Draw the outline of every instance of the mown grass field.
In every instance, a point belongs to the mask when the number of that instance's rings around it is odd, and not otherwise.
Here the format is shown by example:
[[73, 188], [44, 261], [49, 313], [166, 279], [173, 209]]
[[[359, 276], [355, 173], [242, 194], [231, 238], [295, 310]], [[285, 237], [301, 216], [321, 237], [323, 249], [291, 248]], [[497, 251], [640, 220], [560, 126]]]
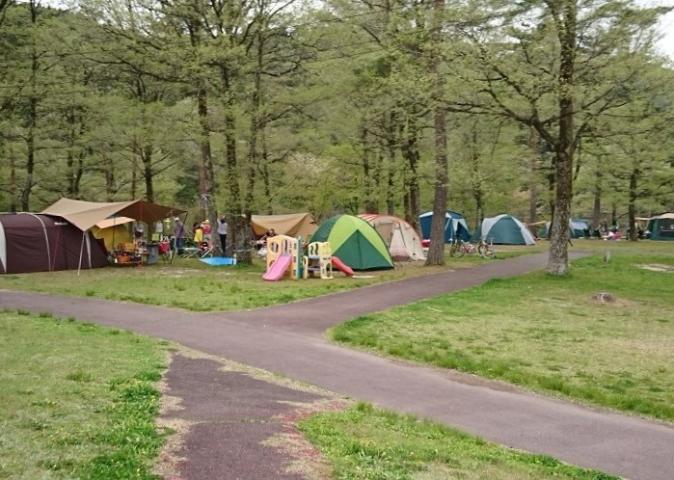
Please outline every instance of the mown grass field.
[[29, 480], [73, 478], [90, 479], [145, 479], [156, 478], [152, 473], [152, 464], [163, 443], [163, 438], [154, 423], [159, 407], [160, 393], [155, 386], [165, 366], [165, 352], [159, 342], [126, 332], [65, 320], [58, 320], [47, 315], [36, 316], [11, 312], [0, 312], [0, 472], [0, 478]]
[[[674, 421], [674, 245], [668, 246], [670, 254], [653, 255], [649, 247], [636, 254], [633, 246], [626, 245], [623, 251], [614, 251], [608, 264], [601, 255], [575, 261], [570, 277], [554, 278], [539, 272], [516, 278], [491, 281], [482, 286], [356, 319], [337, 327], [331, 332], [332, 338], [339, 342], [393, 356], [506, 381], [539, 391], [667, 420]], [[602, 303], [593, 299], [593, 294], [608, 292], [616, 298], [614, 303]], [[667, 271], [651, 271], [643, 268], [654, 263], [673, 270]]]
[[197, 311], [227, 311], [248, 309], [284, 303], [383, 282], [392, 281], [454, 268], [463, 268], [483, 263], [539, 251], [542, 247], [500, 247], [496, 260], [468, 256], [461, 258], [448, 258], [446, 267], [424, 267], [421, 262], [414, 262], [397, 264], [395, 269], [375, 272], [357, 272], [356, 278], [348, 278], [336, 270], [332, 280], [310, 279], [306, 280], [285, 280], [277, 282], [265, 282], [262, 278], [264, 263], [258, 258], [252, 266], [220, 267], [210, 267], [195, 259], [176, 259], [172, 265], [162, 264], [140, 267], [112, 267], [81, 271], [79, 277], [75, 271], [50, 272], [0, 276], [0, 289], [14, 289], [92, 297], [182, 308]]
[[483, 479], [516, 480], [541, 480], [545, 479], [566, 480], [607, 480], [615, 477], [598, 472], [567, 465], [547, 456], [528, 454], [492, 444], [441, 425], [373, 408], [368, 405], [360, 404], [346, 411], [322, 413], [311, 417], [301, 423], [300, 428], [311, 442], [327, 457], [333, 469], [335, 480], [429, 480], [452, 479], [472, 480]]

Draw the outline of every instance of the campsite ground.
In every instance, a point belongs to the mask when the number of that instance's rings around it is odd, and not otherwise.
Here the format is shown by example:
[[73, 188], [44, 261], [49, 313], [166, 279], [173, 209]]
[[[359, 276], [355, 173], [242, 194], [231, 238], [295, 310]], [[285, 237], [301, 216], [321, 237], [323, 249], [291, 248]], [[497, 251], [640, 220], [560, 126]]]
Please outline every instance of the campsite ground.
[[[164, 434], [156, 429], [154, 422], [159, 410], [159, 378], [166, 365], [167, 344], [126, 332], [49, 316], [3, 311], [0, 315], [0, 358], [2, 362], [0, 402], [1, 446], [0, 478], [81, 478], [100, 479], [121, 478], [154, 479], [153, 464], [165, 440]], [[342, 410], [331, 409], [308, 416], [301, 421], [300, 430], [325, 456], [336, 479], [395, 478], [435, 479], [441, 477], [521, 479], [608, 479], [613, 477], [567, 465], [545, 456], [528, 454], [495, 445], [440, 425], [359, 404], [351, 407], [342, 400]], [[242, 399], [248, 396], [265, 397], [279, 391], [279, 385], [265, 382], [263, 372], [247, 372], [248, 381], [237, 381], [237, 393]], [[230, 408], [227, 401], [219, 407], [228, 415], [240, 414], [240, 404], [235, 398]], [[277, 441], [259, 444], [258, 449], [278, 448], [276, 455], [284, 455], [288, 446], [281, 448]], [[221, 374], [237, 375], [229, 365]], [[217, 372], [207, 372], [213, 382]], [[269, 461], [269, 455], [263, 455], [264, 463]], [[187, 401], [188, 410], [196, 406]], [[284, 461], [292, 461], [292, 453]]]
[[[265, 263], [257, 258], [252, 266], [220, 267], [211, 267], [195, 259], [177, 258], [171, 265], [162, 263], [153, 266], [135, 267], [112, 267], [81, 271], [79, 276], [75, 271], [49, 272], [0, 276], [0, 289], [28, 290], [78, 296], [84, 296], [175, 307], [198, 311], [234, 311], [280, 304], [378, 283], [429, 274], [448, 269], [457, 269], [492, 261], [474, 255], [460, 258], [447, 258], [447, 265], [443, 267], [426, 267], [420, 262], [398, 264], [394, 270], [371, 272], [359, 272], [351, 279], [338, 272], [334, 272], [334, 279], [327, 281], [316, 279], [293, 281], [266, 282], [261, 279]], [[531, 247], [502, 246], [497, 248], [496, 260], [540, 251], [544, 249], [544, 245]]]
[[[670, 421], [674, 419], [674, 306], [671, 302], [674, 280], [674, 245], [664, 242], [618, 242], [576, 241], [573, 249], [595, 251], [601, 255], [575, 261], [572, 276], [556, 280], [539, 273], [503, 280], [358, 319], [336, 328], [334, 334], [339, 341], [385, 354], [497, 378], [548, 393], [639, 413]], [[0, 449], [9, 453], [0, 463], [0, 477], [22, 478], [53, 477], [111, 478], [110, 470], [134, 472], [134, 478], [151, 478], [150, 466], [164, 440], [152, 424], [158, 405], [157, 381], [166, 361], [165, 344], [124, 332], [50, 317], [0, 312], [0, 379], [4, 389], [0, 394]], [[300, 425], [303, 432], [328, 460], [337, 478], [468, 478], [544, 478], [607, 479], [612, 477], [566, 465], [548, 457], [525, 454], [493, 445], [442, 426], [360, 405], [348, 409], [311, 415]], [[135, 269], [106, 269], [83, 272], [79, 279], [73, 271], [3, 277], [0, 288], [19, 288], [84, 296], [138, 295], [125, 300], [139, 300], [147, 294], [149, 302], [203, 310], [230, 310], [282, 302], [430, 272], [421, 266], [385, 273], [372, 279], [265, 283], [260, 280], [261, 266], [214, 270], [195, 261], [181, 261], [175, 265]], [[544, 242], [533, 248], [498, 248], [501, 257], [545, 250]], [[452, 259], [447, 268], [461, 268], [484, 260], [472, 258]], [[598, 291], [614, 294], [616, 302], [600, 303], [591, 298]]]
[[[654, 242], [607, 244], [613, 249], [608, 262], [601, 255], [574, 261], [572, 274], [565, 278], [554, 278], [538, 272], [515, 278], [491, 281], [484, 285], [376, 314], [364, 316], [336, 327], [331, 334], [334, 339], [345, 344], [415, 361], [503, 380], [540, 391], [671, 421], [674, 417], [674, 308], [671, 295], [674, 290], [674, 245]], [[603, 292], [613, 296], [605, 301], [594, 296]]]
[[14, 312], [0, 312], [0, 446], [0, 478], [28, 479], [45, 478], [76, 478], [99, 479], [122, 478], [150, 479], [153, 462], [163, 442], [162, 434], [155, 427], [155, 417], [158, 412], [160, 394], [156, 386], [167, 361], [164, 343], [127, 332], [69, 320], [58, 320], [47, 314], [38, 316]]
[[565, 479], [608, 480], [616, 477], [568, 465], [546, 456], [529, 454], [495, 445], [446, 427], [426, 421], [421, 421], [412, 416], [400, 415], [364, 404], [359, 404], [345, 411], [325, 412], [309, 417], [299, 427], [310, 441], [316, 445], [331, 463], [335, 478], [346, 480], [373, 479], [406, 479], [423, 480], [456, 479], [474, 480], [481, 479], [519, 480]]

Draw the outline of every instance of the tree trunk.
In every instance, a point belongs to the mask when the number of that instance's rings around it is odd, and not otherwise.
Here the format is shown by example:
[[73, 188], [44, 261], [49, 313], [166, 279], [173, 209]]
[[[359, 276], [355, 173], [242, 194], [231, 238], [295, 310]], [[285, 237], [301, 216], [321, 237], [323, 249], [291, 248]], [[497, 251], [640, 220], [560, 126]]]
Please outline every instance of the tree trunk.
[[114, 166], [110, 158], [105, 151], [102, 154], [102, 163], [104, 172], [105, 182], [106, 201], [109, 202], [113, 201], [115, 192], [114, 183]]
[[256, 66], [253, 79], [253, 89], [251, 101], [251, 107], [250, 136], [248, 158], [248, 174], [245, 204], [244, 210], [247, 218], [251, 217], [255, 199], [255, 192], [256, 175], [259, 165], [258, 140], [260, 130], [263, 128], [263, 122], [261, 114], [262, 94], [262, 73], [264, 65], [264, 39], [261, 26], [257, 31]]
[[546, 270], [549, 274], [558, 275], [565, 275], [569, 272], [568, 249], [570, 236], [569, 225], [573, 185], [574, 129], [574, 85], [576, 42], [576, 21], [577, 13], [575, 0], [564, 0], [562, 9], [559, 34], [560, 44], [559, 103], [559, 138], [556, 150], [555, 172], [556, 178], [555, 201], [555, 213], [552, 220], [549, 257]]
[[540, 158], [539, 135], [535, 128], [531, 127], [529, 130], [529, 134], [528, 143], [530, 159], [529, 166], [529, 223], [532, 224], [537, 222], [538, 193], [538, 174]]
[[595, 182], [593, 196], [593, 201], [592, 224], [593, 230], [599, 230], [601, 222], [601, 207], [602, 185], [602, 175], [601, 168], [602, 167], [598, 166], [595, 172]]
[[267, 214], [272, 216], [273, 212], [273, 205], [271, 189], [271, 182], [269, 168], [269, 158], [266, 139], [266, 127], [262, 133], [261, 143], [262, 149], [262, 173], [264, 192], [265, 197]]
[[475, 208], [476, 212], [475, 221], [476, 219], [475, 226], [476, 230], [479, 230], [484, 216], [484, 191], [482, 178], [480, 170], [480, 157], [475, 150], [471, 156], [472, 164], [472, 174], [471, 189], [473, 198], [475, 202]]
[[618, 226], [617, 205], [615, 201], [612, 202], [611, 215], [611, 226], [617, 228]]
[[395, 214], [395, 183], [396, 161], [396, 125], [395, 114], [392, 112], [389, 116], [386, 140], [387, 164], [387, 176], [386, 203], [387, 212], [390, 216]]
[[10, 183], [9, 187], [10, 201], [10, 212], [17, 212], [17, 191], [16, 168], [16, 161], [13, 148], [11, 146], [9, 149], [10, 175], [9, 179]]
[[373, 191], [374, 189], [373, 168], [371, 163], [372, 157], [372, 151], [370, 142], [368, 136], [367, 126], [364, 120], [361, 126], [361, 136], [362, 158], [361, 162], [363, 177], [363, 209], [368, 213], [377, 213], [377, 207], [375, 202], [373, 199], [374, 195]]
[[132, 157], [131, 171], [132, 175], [131, 182], [131, 186], [130, 199], [133, 200], [137, 199], [137, 157], [135, 153]]
[[152, 167], [153, 153], [153, 146], [150, 144], [146, 144], [141, 153], [141, 158], [143, 165], [143, 173], [145, 185], [145, 197], [148, 202], [154, 202], [154, 188], [153, 181], [154, 173]]
[[[549, 172], [546, 177], [548, 185], [548, 194], [549, 198], [548, 202], [550, 223], [554, 220], [555, 211], [555, 194], [556, 182], [555, 163], [555, 159], [552, 157]], [[548, 239], [550, 236], [550, 230], [548, 230]]]
[[[215, 229], [217, 224], [217, 214], [214, 203], [213, 192], [214, 188], [213, 171], [213, 166], [210, 139], [210, 127], [208, 117], [208, 103], [207, 94], [205, 88], [199, 87], [197, 94], [197, 100], [198, 114], [201, 132], [200, 145], [201, 161], [198, 168], [198, 176], [199, 180], [198, 187], [202, 218], [208, 219], [212, 229]], [[219, 242], [215, 241], [213, 243], [214, 250], [217, 254], [221, 253], [221, 247]], [[213, 238], [215, 233], [211, 233]]]
[[637, 164], [634, 164], [630, 174], [629, 185], [628, 223], [629, 222], [628, 232], [630, 241], [638, 241], [638, 234], [636, 226], [636, 201], [638, 197], [638, 180], [640, 172]]
[[447, 140], [446, 129], [446, 115], [442, 100], [443, 96], [443, 80], [440, 70], [440, 35], [441, 17], [444, 7], [444, 0], [434, 0], [433, 8], [435, 33], [432, 48], [432, 70], [434, 77], [434, 90], [433, 94], [434, 106], [435, 181], [433, 212], [430, 237], [430, 245], [427, 256], [426, 265], [444, 265], [445, 219], [447, 208], [448, 180]]
[[408, 168], [405, 176], [407, 197], [406, 220], [416, 231], [419, 231], [418, 224], [418, 217], [420, 213], [420, 193], [418, 177], [418, 164], [420, 156], [418, 148], [418, 129], [417, 125], [416, 112], [412, 111], [409, 114], [406, 127], [404, 128], [403, 139], [401, 145], [401, 153], [406, 162]]
[[37, 87], [37, 76], [39, 65], [35, 42], [37, 17], [37, 6], [35, 0], [30, 0], [31, 28], [31, 61], [30, 84], [31, 88], [29, 102], [28, 117], [28, 130], [26, 136], [26, 151], [27, 155], [26, 164], [26, 179], [21, 194], [21, 207], [23, 211], [30, 211], [30, 197], [34, 183], [35, 153], [35, 132], [37, 124], [37, 118], [38, 102], [36, 89]]

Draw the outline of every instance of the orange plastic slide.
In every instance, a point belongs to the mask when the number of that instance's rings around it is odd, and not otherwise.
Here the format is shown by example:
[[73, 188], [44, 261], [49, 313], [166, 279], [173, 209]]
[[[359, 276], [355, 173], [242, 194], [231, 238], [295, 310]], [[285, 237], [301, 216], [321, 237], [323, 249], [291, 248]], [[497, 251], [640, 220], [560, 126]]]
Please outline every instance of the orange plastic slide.
[[332, 266], [338, 270], [344, 273], [345, 275], [350, 277], [354, 275], [354, 272], [351, 267], [350, 267], [341, 261], [342, 260], [337, 257], [333, 256], [331, 258]]

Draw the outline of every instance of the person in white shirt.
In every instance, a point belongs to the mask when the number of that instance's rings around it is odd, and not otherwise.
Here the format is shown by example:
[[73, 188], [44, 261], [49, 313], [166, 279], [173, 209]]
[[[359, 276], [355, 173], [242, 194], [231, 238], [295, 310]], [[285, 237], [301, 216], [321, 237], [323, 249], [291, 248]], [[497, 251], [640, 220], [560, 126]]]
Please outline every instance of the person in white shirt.
[[225, 216], [221, 216], [218, 220], [217, 232], [219, 236], [221, 244], [223, 256], [226, 255], [226, 247], [228, 231], [228, 225]]

